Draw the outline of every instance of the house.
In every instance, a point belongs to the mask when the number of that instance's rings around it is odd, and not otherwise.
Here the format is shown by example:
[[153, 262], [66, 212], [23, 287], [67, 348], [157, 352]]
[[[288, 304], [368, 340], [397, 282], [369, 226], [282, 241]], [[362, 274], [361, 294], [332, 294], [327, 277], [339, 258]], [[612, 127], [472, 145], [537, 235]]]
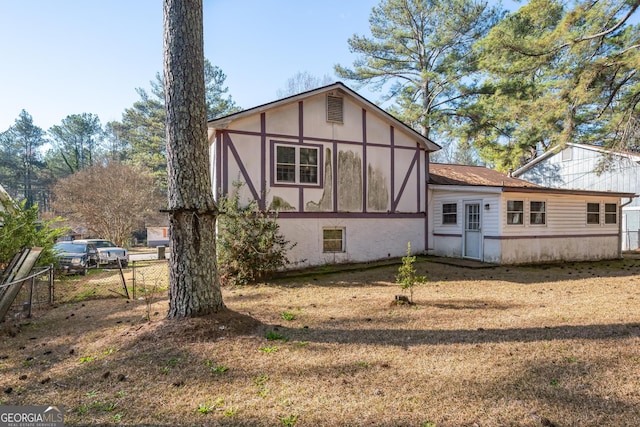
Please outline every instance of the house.
[[429, 153], [441, 148], [340, 82], [213, 120], [208, 123], [211, 150], [213, 187], [216, 199], [234, 190], [234, 182], [241, 182], [241, 200], [256, 200], [260, 208], [277, 211], [280, 229], [285, 237], [296, 245], [288, 254], [295, 267], [341, 262], [359, 262], [405, 255], [409, 241], [415, 253], [424, 253], [427, 248], [427, 181]]
[[[568, 143], [563, 146], [559, 146], [541, 155], [513, 172], [513, 176], [541, 185], [549, 187], [603, 191], [613, 191], [633, 193], [640, 193], [640, 153], [616, 151], [593, 145]], [[640, 232], [640, 199], [635, 199], [623, 207], [621, 219], [622, 233], [622, 250], [635, 250], [640, 248], [639, 236]]]
[[620, 258], [621, 220], [621, 207], [633, 197], [634, 193], [601, 191], [573, 190], [545, 187], [506, 175], [484, 167], [438, 164], [431, 164], [429, 176], [429, 205], [432, 210], [429, 220], [430, 239], [429, 244], [429, 254], [450, 257], [460, 257], [501, 264], [532, 263], [552, 261], [577, 261]]

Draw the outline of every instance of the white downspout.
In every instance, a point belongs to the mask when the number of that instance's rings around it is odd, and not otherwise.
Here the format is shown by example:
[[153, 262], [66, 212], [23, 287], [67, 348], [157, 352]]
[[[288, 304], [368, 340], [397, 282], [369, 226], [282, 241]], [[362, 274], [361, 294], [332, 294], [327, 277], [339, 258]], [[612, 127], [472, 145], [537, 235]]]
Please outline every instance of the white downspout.
[[628, 205], [633, 202], [633, 197], [631, 197], [628, 202], [620, 204], [619, 210], [618, 225], [619, 223], [618, 244], [618, 258], [621, 259], [623, 258], [622, 251], [622, 246], [623, 232], [622, 228], [623, 208], [624, 207]]

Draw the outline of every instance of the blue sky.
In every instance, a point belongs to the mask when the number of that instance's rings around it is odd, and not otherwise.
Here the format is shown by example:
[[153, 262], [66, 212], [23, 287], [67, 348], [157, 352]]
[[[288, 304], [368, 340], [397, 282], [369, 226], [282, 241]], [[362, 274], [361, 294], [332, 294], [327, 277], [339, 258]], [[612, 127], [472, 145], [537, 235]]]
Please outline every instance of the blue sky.
[[[0, 0], [0, 132], [10, 127], [23, 108], [31, 114], [36, 125], [47, 130], [70, 114], [91, 113], [98, 115], [102, 124], [121, 119], [121, 113], [139, 99], [135, 88], [147, 88], [157, 72], [162, 72], [162, 0]], [[333, 76], [333, 64], [352, 65], [355, 58], [349, 51], [347, 40], [354, 34], [368, 34], [370, 11], [380, 0], [204, 0], [204, 18], [205, 56], [225, 72], [230, 94], [239, 106], [248, 108], [275, 100], [277, 91], [284, 88], [287, 80], [298, 72], [308, 72], [316, 77]], [[377, 95], [362, 92], [372, 102], [377, 100]]]

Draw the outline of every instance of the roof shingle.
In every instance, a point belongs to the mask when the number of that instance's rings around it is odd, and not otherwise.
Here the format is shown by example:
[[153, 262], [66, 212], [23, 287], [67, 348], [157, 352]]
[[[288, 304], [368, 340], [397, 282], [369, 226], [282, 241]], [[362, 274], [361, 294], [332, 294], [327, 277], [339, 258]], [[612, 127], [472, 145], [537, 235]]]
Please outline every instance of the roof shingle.
[[540, 188], [540, 186], [502, 173], [482, 166], [475, 166], [431, 163], [429, 166], [429, 183], [439, 185], [487, 186], [496, 187], [515, 187]]

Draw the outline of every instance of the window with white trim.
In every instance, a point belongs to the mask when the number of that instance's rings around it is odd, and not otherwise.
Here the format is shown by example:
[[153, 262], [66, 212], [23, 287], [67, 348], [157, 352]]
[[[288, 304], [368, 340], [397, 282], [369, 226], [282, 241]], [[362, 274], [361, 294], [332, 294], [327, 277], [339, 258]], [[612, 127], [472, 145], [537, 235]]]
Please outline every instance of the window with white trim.
[[605, 224], [617, 224], [617, 204], [613, 203], [605, 203]]
[[587, 203], [587, 224], [600, 224], [600, 204], [598, 203]]
[[524, 206], [524, 202], [521, 200], [507, 200], [507, 224], [514, 225], [523, 225]]
[[344, 252], [345, 250], [345, 228], [330, 227], [332, 228], [323, 228], [323, 252], [327, 253]]
[[546, 225], [546, 201], [530, 201], [530, 225]]
[[442, 203], [442, 225], [457, 225], [457, 203]]
[[319, 147], [308, 147], [296, 145], [289, 145], [275, 144], [275, 183], [290, 184], [315, 185], [319, 183]]

